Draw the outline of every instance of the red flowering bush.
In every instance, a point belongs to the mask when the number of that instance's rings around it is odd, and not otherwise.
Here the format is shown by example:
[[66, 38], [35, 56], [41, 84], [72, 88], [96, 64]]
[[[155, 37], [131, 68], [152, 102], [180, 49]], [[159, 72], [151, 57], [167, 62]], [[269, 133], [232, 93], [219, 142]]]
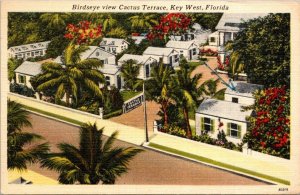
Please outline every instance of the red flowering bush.
[[289, 97], [289, 90], [286, 89], [286, 87], [275, 87], [267, 89], [255, 94], [255, 99], [256, 99], [253, 109], [254, 107], [255, 116], [249, 117], [249, 128], [244, 140], [246, 142], [248, 142], [250, 148], [257, 151], [281, 157], [285, 158], [289, 158], [290, 154], [290, 119], [289, 112], [290, 108]]
[[219, 70], [223, 70], [228, 69], [229, 65], [230, 65], [229, 56], [226, 56], [224, 64], [221, 62], [220, 56], [217, 57], [218, 68]]
[[73, 41], [74, 41], [75, 44], [88, 44], [93, 40], [100, 37], [102, 33], [102, 29], [101, 25], [95, 25], [88, 21], [81, 21], [76, 25], [72, 24], [68, 24], [66, 28], [67, 31], [64, 37]]
[[147, 34], [147, 39], [149, 40], [158, 39], [167, 41], [166, 40], [169, 35], [177, 35], [181, 33], [186, 31], [189, 27], [191, 23], [191, 19], [187, 16], [185, 14], [179, 13], [169, 13], [161, 18], [159, 24], [152, 27], [151, 31]]

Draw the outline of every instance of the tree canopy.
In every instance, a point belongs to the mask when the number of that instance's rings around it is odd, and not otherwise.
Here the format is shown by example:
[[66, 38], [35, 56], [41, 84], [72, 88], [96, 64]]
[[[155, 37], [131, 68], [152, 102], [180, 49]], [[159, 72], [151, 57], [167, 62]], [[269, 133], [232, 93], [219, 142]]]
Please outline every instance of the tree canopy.
[[233, 48], [233, 52], [238, 52], [240, 60], [244, 65], [245, 71], [251, 83], [264, 84], [267, 87], [285, 85], [289, 88], [290, 82], [290, 14], [270, 14], [265, 17], [261, 17], [247, 21], [243, 24], [244, 28], [238, 34], [232, 46]]

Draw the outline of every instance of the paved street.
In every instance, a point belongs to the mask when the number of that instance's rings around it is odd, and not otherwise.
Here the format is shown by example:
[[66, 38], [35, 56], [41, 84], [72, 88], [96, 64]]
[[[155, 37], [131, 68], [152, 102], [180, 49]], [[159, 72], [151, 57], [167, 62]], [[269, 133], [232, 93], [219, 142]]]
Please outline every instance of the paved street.
[[[117, 180], [116, 184], [154, 184], [158, 185], [163, 184], [176, 185], [180, 184], [187, 185], [264, 185], [265, 183], [226, 171], [214, 168], [209, 166], [164, 154], [152, 150], [144, 149], [146, 150], [131, 161], [129, 166], [130, 168], [129, 172]], [[32, 128], [24, 128], [24, 131], [34, 132], [43, 136], [50, 142], [52, 151], [57, 152], [58, 150], [55, 145], [62, 142], [70, 143], [77, 146], [79, 141], [79, 131], [78, 127], [73, 126], [33, 114], [30, 114], [31, 121], [33, 126]], [[29, 167], [29, 169], [54, 179], [57, 179], [58, 174], [55, 172], [39, 168], [38, 164]], [[132, 146], [134, 145], [117, 140], [116, 145], [125, 146]]]

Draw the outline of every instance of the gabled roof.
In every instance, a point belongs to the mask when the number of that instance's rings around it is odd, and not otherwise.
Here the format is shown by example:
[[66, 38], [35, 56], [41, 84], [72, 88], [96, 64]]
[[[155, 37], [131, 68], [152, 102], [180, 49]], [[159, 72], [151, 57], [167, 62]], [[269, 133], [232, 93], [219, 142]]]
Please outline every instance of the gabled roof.
[[47, 47], [50, 42], [51, 41], [43, 41], [45, 42], [40, 42], [28, 44], [16, 46], [10, 47], [9, 49], [15, 53], [26, 52], [32, 51], [40, 49], [46, 49]]
[[136, 42], [133, 42], [138, 45], [139, 44], [145, 39], [146, 39], [146, 36], [132, 36], [131, 39], [132, 39]]
[[240, 24], [245, 21], [249, 21], [248, 20], [260, 17], [263, 17], [267, 15], [266, 13], [224, 13], [218, 23], [216, 27], [217, 30], [228, 30], [239, 31], [240, 29], [239, 24]]
[[[115, 55], [97, 46], [87, 46], [90, 48], [80, 54], [81, 61], [82, 60], [84, 60], [88, 58], [95, 52], [100, 52], [100, 53], [98, 58], [101, 59], [101, 57], [105, 54], [106, 56], [103, 57], [103, 59], [107, 58], [107, 54], [108, 55], [111, 56], [115, 56]], [[62, 64], [61, 56], [59, 56], [53, 60], [54, 62]]]
[[26, 61], [24, 61], [19, 67], [14, 70], [14, 72], [28, 75], [33, 76], [37, 75], [37, 74], [41, 73], [41, 63]]
[[179, 53], [172, 48], [168, 48], [156, 47], [149, 47], [143, 52], [143, 56], [145, 54], [149, 55], [164, 56], [168, 56], [173, 52]]
[[195, 43], [195, 41], [191, 40], [193, 41], [175, 41], [171, 40], [167, 42], [166, 47], [170, 48], [181, 49], [189, 49], [194, 43], [196, 47], [197, 45]]
[[106, 45], [115, 46], [122, 45], [123, 42], [128, 43], [126, 44], [130, 44], [124, 39], [112, 38], [103, 38], [100, 44], [100, 46]]
[[256, 91], [257, 90], [261, 89], [264, 87], [261, 85], [248, 83], [235, 81], [233, 84], [236, 90], [234, 91], [228, 87], [225, 92], [225, 94], [229, 94], [239, 96], [249, 97], [253, 97], [252, 93]]
[[250, 116], [252, 112], [252, 110], [248, 110], [244, 112], [242, 112], [241, 104], [226, 101], [211, 99], [205, 99], [198, 108], [196, 112], [201, 114], [206, 115], [223, 118], [234, 120], [242, 122], [246, 122], [246, 116]]
[[104, 64], [103, 67], [99, 68], [100, 71], [104, 74], [106, 74], [115, 75], [120, 69], [118, 66], [109, 64]]
[[125, 54], [118, 60], [118, 62], [122, 62], [132, 59], [132, 60], [136, 60], [138, 64], [142, 64], [146, 63], [149, 59], [150, 58], [151, 58], [156, 61], [154, 58], [147, 56], [141, 55]]

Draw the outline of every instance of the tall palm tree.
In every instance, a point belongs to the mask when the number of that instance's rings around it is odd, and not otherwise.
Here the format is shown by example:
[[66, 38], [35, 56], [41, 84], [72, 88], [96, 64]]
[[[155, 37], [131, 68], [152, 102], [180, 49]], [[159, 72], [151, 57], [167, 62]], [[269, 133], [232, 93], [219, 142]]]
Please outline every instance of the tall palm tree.
[[65, 143], [58, 144], [58, 146], [61, 151], [60, 153], [52, 153], [42, 161], [42, 167], [46, 167], [51, 170], [55, 170], [60, 174], [58, 179], [60, 183], [67, 184], [72, 184], [76, 183], [85, 184], [96, 184], [100, 183], [107, 184], [114, 184], [118, 176], [120, 176], [128, 171], [128, 163], [134, 156], [142, 151], [141, 149], [130, 147], [125, 148], [119, 147], [112, 147], [118, 133], [115, 132], [104, 142], [102, 137], [104, 128], [98, 129], [96, 124], [83, 124], [80, 129], [80, 141], [79, 148], [69, 144]]
[[122, 64], [121, 71], [121, 75], [124, 79], [124, 87], [130, 90], [136, 90], [140, 87], [141, 87], [143, 80], [137, 78], [140, 72], [141, 64], [138, 64], [136, 60], [129, 59]]
[[105, 13], [107, 14], [99, 14], [98, 17], [95, 21], [98, 23], [102, 24], [102, 29], [104, 33], [106, 33], [110, 31], [113, 27], [117, 26], [118, 22], [116, 18], [114, 18], [113, 14]]
[[244, 71], [245, 66], [244, 63], [241, 58], [239, 53], [236, 51], [232, 51], [233, 48], [232, 44], [233, 44], [232, 42], [228, 42], [225, 47], [225, 50], [229, 52], [230, 52], [230, 61], [229, 72], [232, 77], [233, 80], [236, 80], [238, 78], [238, 74]]
[[93, 92], [97, 97], [102, 97], [102, 93], [99, 87], [99, 83], [106, 83], [103, 74], [98, 70], [103, 64], [97, 59], [90, 59], [80, 60], [80, 54], [89, 48], [85, 46], [81, 46], [69, 45], [64, 52], [64, 54], [62, 57], [62, 61], [63, 65], [59, 64], [55, 62], [47, 62], [42, 65], [42, 74], [38, 75], [37, 82], [40, 83], [37, 87], [37, 90], [40, 91], [46, 90], [50, 88], [57, 87], [55, 95], [56, 100], [62, 99], [65, 93], [66, 97], [66, 103], [68, 107], [70, 104], [70, 98], [72, 95], [77, 103], [77, 95], [79, 86], [83, 85]]
[[7, 139], [7, 145], [8, 149], [7, 156], [7, 163], [8, 169], [17, 169], [21, 171], [27, 169], [27, 163], [34, 163], [41, 159], [49, 150], [49, 145], [47, 143], [38, 144], [33, 142], [44, 140], [41, 136], [33, 133], [23, 132], [22, 133], [21, 128], [27, 126], [31, 126], [30, 120], [29, 122], [28, 117], [29, 112], [25, 110], [22, 105], [14, 101], [8, 100], [8, 111], [7, 116], [8, 120], [7, 122], [8, 126]]
[[129, 19], [131, 23], [131, 27], [134, 29], [148, 31], [153, 25], [157, 25], [158, 23], [158, 21], [157, 14], [152, 14], [143, 13], [133, 16], [132, 15]]
[[174, 71], [171, 67], [163, 65], [162, 60], [159, 64], [155, 64], [152, 66], [151, 73], [151, 77], [152, 78], [147, 81], [146, 80], [147, 94], [147, 98], [148, 98], [155, 101], [160, 104], [164, 115], [164, 125], [168, 125], [168, 115], [167, 111], [168, 107], [172, 100], [171, 97], [172, 89], [170, 85], [171, 78], [174, 73]]
[[[217, 91], [217, 87], [220, 81], [219, 79], [213, 80], [214, 79], [210, 79], [204, 82], [199, 86], [198, 90], [201, 94], [201, 96], [205, 96], [210, 98], [221, 99], [223, 98], [226, 88], [218, 90]], [[201, 103], [201, 102], [203, 99], [198, 102]]]
[[111, 29], [107, 34], [108, 37], [117, 38], [126, 38], [127, 34], [126, 30], [124, 28], [120, 27], [116, 27], [116, 28]]
[[182, 108], [183, 114], [185, 120], [186, 126], [186, 134], [188, 138], [192, 138], [192, 134], [190, 125], [189, 120], [189, 116], [188, 114], [190, 109], [195, 109], [198, 100], [201, 93], [199, 90], [200, 90], [197, 85], [199, 79], [203, 76], [200, 74], [195, 74], [192, 78], [190, 73], [194, 70], [189, 67], [189, 66], [186, 59], [183, 56], [180, 60], [180, 70], [176, 71], [176, 75], [172, 81], [173, 82], [172, 86], [175, 90], [174, 89], [175, 92], [173, 96], [173, 98], [176, 102], [177, 105]]

